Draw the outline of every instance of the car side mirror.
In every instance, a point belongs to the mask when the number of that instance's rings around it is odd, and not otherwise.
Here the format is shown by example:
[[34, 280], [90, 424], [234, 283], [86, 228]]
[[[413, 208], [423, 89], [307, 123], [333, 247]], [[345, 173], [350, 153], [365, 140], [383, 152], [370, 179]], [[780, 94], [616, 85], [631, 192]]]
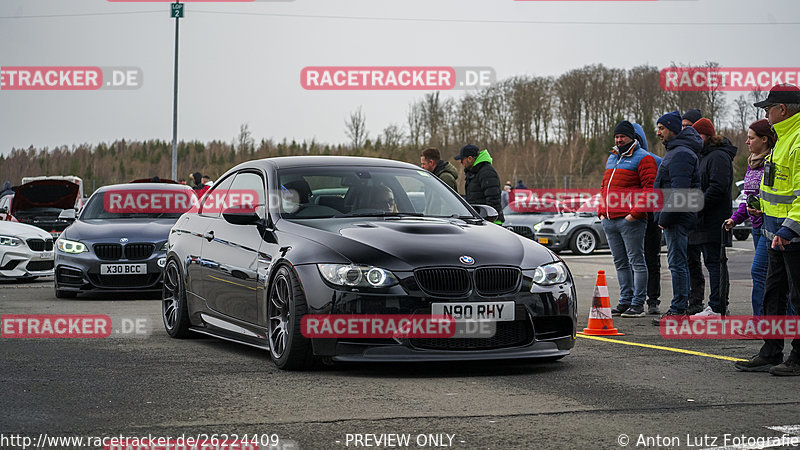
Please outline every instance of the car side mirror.
[[74, 221], [76, 218], [76, 211], [73, 209], [66, 209], [61, 211], [58, 217], [59, 219], [66, 220]]
[[493, 222], [498, 218], [498, 212], [493, 207], [486, 205], [479, 204], [475, 205], [470, 205], [478, 212], [479, 216], [488, 221]]
[[230, 207], [223, 210], [222, 215], [227, 222], [236, 225], [254, 225], [259, 223], [262, 220], [252, 207]]

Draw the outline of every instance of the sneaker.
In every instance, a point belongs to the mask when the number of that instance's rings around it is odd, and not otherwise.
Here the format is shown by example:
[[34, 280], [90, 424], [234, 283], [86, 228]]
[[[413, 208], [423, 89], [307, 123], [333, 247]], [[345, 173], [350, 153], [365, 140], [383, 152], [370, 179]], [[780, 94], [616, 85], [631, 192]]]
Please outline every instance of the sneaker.
[[624, 318], [642, 317], [646, 316], [644, 311], [643, 306], [631, 306], [624, 312], [620, 316]]
[[659, 317], [652, 320], [652, 324], [656, 326], [660, 326], [660, 323], [662, 319], [671, 317], [680, 316], [685, 316], [687, 315], [686, 311], [675, 311], [671, 309], [665, 313], [660, 316]]
[[693, 314], [692, 313], [692, 317], [719, 317], [722, 315], [719, 313], [714, 312], [712, 308], [710, 306], [706, 306], [704, 310], [700, 312]]
[[734, 364], [735, 368], [741, 371], [750, 372], [770, 372], [772, 368], [778, 365], [779, 363], [770, 361], [761, 357], [760, 355], [757, 355], [746, 361], [739, 361]]
[[650, 304], [649, 306], [648, 304], [647, 314], [652, 315], [660, 315], [661, 313], [659, 308], [657, 304]]
[[780, 376], [800, 376], [800, 361], [796, 358], [790, 356], [786, 361], [780, 364], [773, 366], [769, 369], [769, 373], [773, 375]]
[[691, 316], [699, 313], [703, 312], [705, 308], [704, 307], [702, 303], [697, 303], [699, 304], [691, 304], [689, 305], [686, 313]]
[[618, 304], [615, 308], [611, 309], [612, 316], [619, 316], [630, 308], [631, 304]]

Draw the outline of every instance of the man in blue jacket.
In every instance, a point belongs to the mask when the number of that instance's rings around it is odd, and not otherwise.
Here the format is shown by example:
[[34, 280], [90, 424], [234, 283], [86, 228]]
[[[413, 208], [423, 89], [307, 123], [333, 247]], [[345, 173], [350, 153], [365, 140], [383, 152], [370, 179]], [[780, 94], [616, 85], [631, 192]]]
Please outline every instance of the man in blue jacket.
[[[699, 189], [700, 185], [697, 154], [703, 147], [702, 137], [691, 127], [682, 129], [682, 118], [677, 110], [660, 117], [657, 122], [657, 135], [665, 146], [666, 153], [658, 170], [653, 189], [671, 190], [680, 189]], [[655, 220], [664, 231], [667, 245], [669, 269], [672, 275], [673, 298], [669, 310], [658, 319], [653, 320], [653, 325], [659, 325], [662, 317], [678, 315], [685, 315], [688, 307], [689, 286], [689, 275], [687, 258], [688, 234], [696, 225], [697, 217], [696, 212], [675, 210], [671, 207], [669, 191], [665, 197], [665, 208], [655, 214]]]

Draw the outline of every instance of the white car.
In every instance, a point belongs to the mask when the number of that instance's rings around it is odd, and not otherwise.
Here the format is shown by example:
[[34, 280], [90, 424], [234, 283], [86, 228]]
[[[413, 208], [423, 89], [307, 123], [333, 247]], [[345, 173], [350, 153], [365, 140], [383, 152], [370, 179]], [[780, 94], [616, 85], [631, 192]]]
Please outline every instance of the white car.
[[26, 281], [43, 276], [52, 276], [54, 272], [54, 241], [49, 233], [37, 227], [21, 223], [6, 221], [0, 221], [0, 279], [14, 279]]

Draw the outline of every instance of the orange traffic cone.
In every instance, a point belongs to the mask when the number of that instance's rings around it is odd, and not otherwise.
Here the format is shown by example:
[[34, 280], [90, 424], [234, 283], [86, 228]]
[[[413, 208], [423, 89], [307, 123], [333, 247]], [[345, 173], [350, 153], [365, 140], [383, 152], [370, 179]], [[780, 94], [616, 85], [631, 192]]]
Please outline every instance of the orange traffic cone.
[[607, 285], [604, 271], [600, 270], [598, 273], [589, 316], [588, 327], [578, 334], [601, 336], [620, 336], [625, 335], [614, 328]]

